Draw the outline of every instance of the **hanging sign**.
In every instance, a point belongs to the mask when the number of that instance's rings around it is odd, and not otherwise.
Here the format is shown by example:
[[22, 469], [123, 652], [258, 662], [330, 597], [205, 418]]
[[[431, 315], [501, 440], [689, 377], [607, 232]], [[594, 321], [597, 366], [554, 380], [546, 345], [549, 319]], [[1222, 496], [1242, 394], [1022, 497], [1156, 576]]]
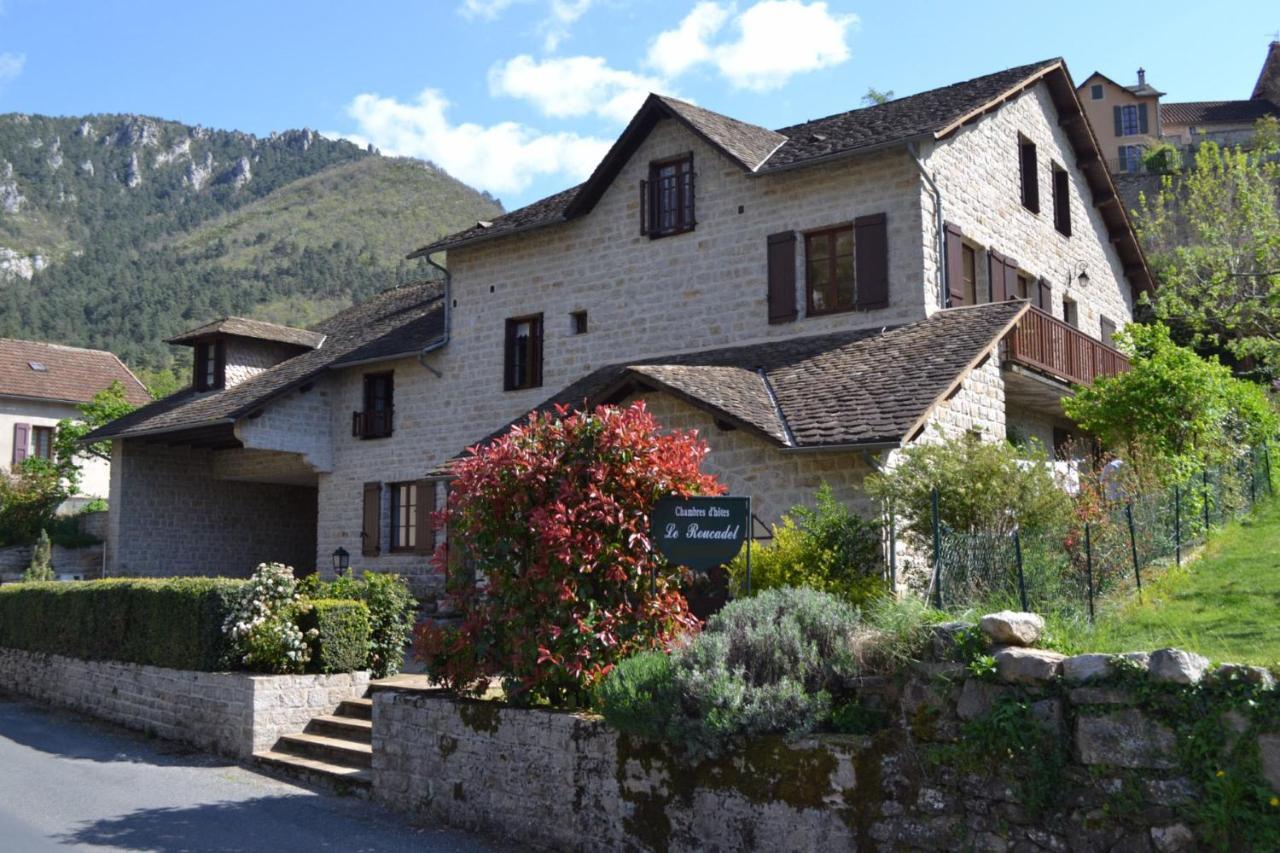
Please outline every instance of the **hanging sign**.
[[699, 496], [687, 498], [665, 498], [658, 501], [651, 512], [651, 538], [655, 546], [671, 563], [685, 566], [696, 571], [705, 571], [730, 561], [738, 554], [748, 534], [750, 517], [750, 499], [746, 497]]

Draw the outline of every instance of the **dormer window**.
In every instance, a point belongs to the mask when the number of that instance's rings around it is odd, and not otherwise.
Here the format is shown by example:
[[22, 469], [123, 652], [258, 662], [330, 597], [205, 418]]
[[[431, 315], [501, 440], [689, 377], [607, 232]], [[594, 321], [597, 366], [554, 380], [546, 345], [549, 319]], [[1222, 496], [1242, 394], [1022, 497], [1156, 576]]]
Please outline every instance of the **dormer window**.
[[652, 162], [649, 168], [649, 179], [641, 182], [641, 233], [656, 239], [693, 230], [695, 226], [693, 154], [691, 152], [676, 158]]
[[225, 387], [225, 367], [226, 363], [224, 339], [216, 339], [197, 343], [195, 347], [195, 369], [194, 382], [196, 390], [201, 391], [217, 390]]

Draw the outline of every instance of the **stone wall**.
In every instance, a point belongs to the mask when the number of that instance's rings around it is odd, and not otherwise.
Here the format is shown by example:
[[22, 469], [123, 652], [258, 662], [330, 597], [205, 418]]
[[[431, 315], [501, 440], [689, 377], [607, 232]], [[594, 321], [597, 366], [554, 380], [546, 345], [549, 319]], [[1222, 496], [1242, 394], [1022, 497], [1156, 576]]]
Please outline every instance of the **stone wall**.
[[367, 672], [327, 675], [289, 675], [277, 676], [186, 671], [108, 661], [90, 661], [0, 647], [0, 688], [163, 738], [180, 741], [239, 759], [271, 747], [282, 734], [301, 731], [313, 716], [332, 713], [341, 701], [364, 696], [369, 681]]
[[225, 387], [230, 388], [243, 382], [257, 374], [298, 354], [299, 349], [294, 346], [278, 342], [244, 338], [236, 336], [226, 336], [225, 341]]
[[[957, 646], [958, 624], [938, 628], [923, 659], [892, 677], [866, 677], [852, 687], [868, 721], [860, 735], [814, 735], [794, 742], [762, 737], [716, 759], [693, 760], [676, 748], [623, 736], [597, 717], [460, 700], [436, 691], [380, 691], [375, 695], [373, 719], [373, 792], [382, 803], [426, 820], [518, 838], [526, 846], [560, 850], [813, 850], [1134, 851], [1169, 853], [1211, 848], [1225, 831], [1237, 849], [1248, 849], [1241, 835], [1247, 825], [1256, 838], [1280, 837], [1280, 780], [1280, 692], [1265, 669], [1230, 665], [1211, 670], [1206, 659], [1181, 651], [1069, 657], [1018, 645], [1038, 638], [1043, 622], [1027, 633], [1023, 614], [996, 614], [987, 634], [1005, 644], [991, 647], [991, 670], [979, 676]], [[1181, 744], [1223, 732], [1217, 754], [1194, 760]], [[1214, 811], [1234, 808], [1233, 823], [1213, 824]], [[1233, 800], [1224, 779], [1233, 775], [1244, 800]], [[1194, 733], [1206, 713], [1221, 723]]]

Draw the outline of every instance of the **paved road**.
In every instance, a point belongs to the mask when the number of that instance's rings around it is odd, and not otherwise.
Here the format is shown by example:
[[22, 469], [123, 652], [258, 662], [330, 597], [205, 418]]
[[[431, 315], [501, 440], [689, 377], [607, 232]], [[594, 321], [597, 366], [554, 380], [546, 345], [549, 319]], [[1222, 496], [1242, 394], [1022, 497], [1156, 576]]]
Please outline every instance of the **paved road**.
[[334, 851], [345, 853], [495, 851], [505, 849], [458, 831], [412, 827], [399, 817], [364, 800], [318, 793], [257, 774], [224, 760], [164, 741], [152, 740], [83, 717], [30, 704], [0, 693], [0, 852], [9, 853], [80, 850], [156, 851], [160, 853]]

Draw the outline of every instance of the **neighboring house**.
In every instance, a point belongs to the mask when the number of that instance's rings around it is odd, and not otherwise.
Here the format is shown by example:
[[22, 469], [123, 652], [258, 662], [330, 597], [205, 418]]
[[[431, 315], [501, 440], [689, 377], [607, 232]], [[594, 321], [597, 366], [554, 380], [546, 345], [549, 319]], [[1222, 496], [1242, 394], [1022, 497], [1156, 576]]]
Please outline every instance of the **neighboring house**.
[[[109, 352], [44, 343], [0, 338], [0, 468], [7, 470], [31, 457], [51, 458], [58, 421], [80, 419], [78, 404], [85, 403], [117, 381], [124, 387], [127, 401], [141, 406], [151, 399], [144, 386], [115, 355]], [[86, 456], [82, 462], [79, 498], [107, 497], [109, 489], [109, 463], [99, 458]]]
[[[340, 547], [361, 567], [405, 573], [426, 598], [441, 585], [427, 555], [438, 540], [429, 511], [443, 503], [448, 461], [530, 410], [556, 400], [574, 403], [644, 399], [665, 426], [697, 429], [711, 447], [707, 465], [767, 523], [828, 481], [842, 501], [865, 507], [862, 479], [910, 442], [974, 431], [994, 441], [1014, 432], [1060, 445], [1070, 429], [1060, 406], [1071, 385], [1127, 366], [1103, 340], [1131, 318], [1135, 295], [1153, 282], [1063, 61], [1054, 59], [778, 130], [763, 129], [674, 99], [650, 96], [586, 183], [421, 248], [413, 256], [449, 260], [444, 283], [396, 288], [305, 333], [226, 320], [180, 339], [197, 347], [197, 386], [106, 426], [93, 436], [114, 439], [111, 569], [131, 573], [248, 572], [257, 560], [278, 559], [325, 570]], [[267, 369], [242, 380], [232, 366], [283, 342], [299, 349], [256, 360]]]
[[1095, 71], [1077, 90], [1112, 173], [1135, 174], [1143, 171], [1142, 158], [1146, 148], [1164, 142], [1179, 148], [1188, 160], [1200, 143], [1210, 140], [1222, 145], [1250, 145], [1257, 120], [1266, 117], [1280, 117], [1280, 42], [1272, 42], [1249, 100], [1238, 100], [1160, 103], [1164, 95], [1146, 83], [1144, 68], [1138, 68], [1138, 85], [1124, 86]]

